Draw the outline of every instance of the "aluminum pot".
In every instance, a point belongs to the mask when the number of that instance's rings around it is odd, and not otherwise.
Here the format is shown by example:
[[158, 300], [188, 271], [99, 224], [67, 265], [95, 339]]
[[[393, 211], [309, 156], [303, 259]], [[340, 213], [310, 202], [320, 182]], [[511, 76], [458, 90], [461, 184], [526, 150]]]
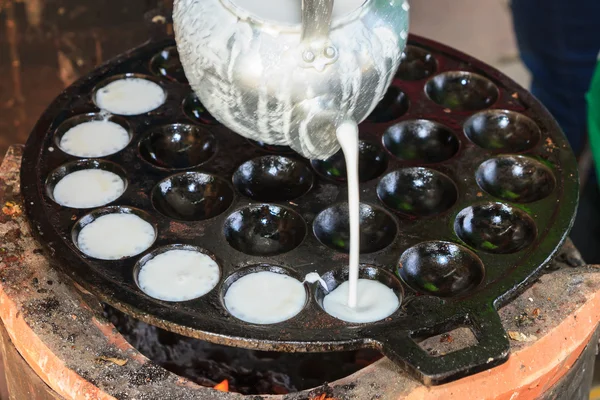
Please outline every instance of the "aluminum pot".
[[399, 64], [408, 34], [408, 3], [404, 0], [367, 0], [354, 11], [332, 19], [333, 0], [301, 0], [302, 24], [287, 24], [266, 20], [236, 5], [234, 0], [174, 0], [174, 27], [178, 50], [185, 73], [195, 93], [206, 108], [218, 121], [244, 137], [274, 145], [287, 145], [309, 159], [325, 159], [337, 152], [340, 148], [336, 138], [336, 129], [343, 122], [359, 123], [367, 117], [384, 95]]

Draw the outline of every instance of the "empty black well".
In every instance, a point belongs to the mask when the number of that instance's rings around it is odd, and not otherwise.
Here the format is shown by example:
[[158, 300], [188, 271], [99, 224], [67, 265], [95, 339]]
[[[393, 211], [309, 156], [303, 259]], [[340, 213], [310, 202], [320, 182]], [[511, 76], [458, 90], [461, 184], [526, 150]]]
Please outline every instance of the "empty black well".
[[477, 182], [481, 188], [493, 196], [505, 200], [514, 202], [525, 203], [533, 202], [544, 198], [550, 195], [556, 186], [555, 178], [551, 170], [544, 164], [534, 159], [528, 157], [515, 155], [508, 156], [499, 156], [486, 161], [480, 165], [476, 173]]
[[426, 217], [436, 215], [444, 212], [454, 205], [458, 197], [457, 187], [449, 177], [435, 170], [421, 167], [414, 167], [393, 171], [382, 178], [377, 188], [377, 192], [380, 199], [386, 206], [395, 211], [414, 217]]
[[[391, 244], [395, 238], [397, 231], [397, 227], [393, 218], [385, 211], [376, 207], [366, 204], [360, 203], [360, 253], [372, 253], [383, 249]], [[348, 203], [340, 203], [326, 209], [317, 215], [313, 225], [313, 230], [317, 239], [327, 246], [335, 250], [348, 253], [350, 244], [350, 235]]]
[[176, 46], [172, 46], [164, 49], [152, 57], [150, 64], [150, 68], [153, 74], [165, 77], [172, 80], [183, 83], [188, 83], [183, 67], [180, 61]]
[[522, 250], [531, 244], [536, 236], [536, 226], [532, 218], [525, 212], [517, 208], [501, 203], [487, 203], [468, 207], [460, 212], [455, 221], [455, 230], [458, 236], [469, 245], [479, 250], [499, 254], [513, 253]]
[[406, 284], [418, 292], [439, 297], [453, 297], [462, 295], [472, 292], [484, 279], [484, 267], [482, 262], [473, 252], [462, 246], [450, 242], [434, 241], [421, 243], [406, 250], [400, 258], [398, 269], [399, 275]]
[[[359, 141], [359, 178], [360, 182], [365, 182], [376, 178], [382, 174], [386, 169], [388, 164], [386, 155], [378, 146], [364, 141]], [[347, 182], [347, 172], [345, 160], [343, 152], [341, 150], [327, 160], [312, 160], [312, 166], [319, 175], [340, 182]]]
[[151, 131], [140, 141], [139, 150], [141, 155], [145, 160], [158, 167], [169, 169], [186, 169], [198, 166], [206, 162], [215, 154], [217, 145], [214, 135], [206, 130], [196, 125], [184, 124], [172, 124], [162, 126]]
[[449, 128], [441, 124], [427, 120], [420, 119], [414, 120], [404, 121], [394, 125], [387, 129], [382, 138], [384, 145], [391, 154], [403, 161], [422, 163], [436, 163], [448, 160], [456, 154], [460, 146], [458, 139]]
[[179, 220], [194, 221], [209, 219], [221, 214], [231, 205], [234, 196], [233, 190], [225, 180], [212, 175], [196, 172], [187, 172], [170, 176], [159, 183], [152, 191], [152, 203], [158, 211], [168, 217]]
[[474, 115], [465, 123], [464, 130], [466, 135], [472, 142], [481, 147], [490, 150], [513, 152], [517, 153], [529, 150], [535, 146], [540, 140], [541, 134], [540, 128], [529, 118], [521, 114], [515, 112], [504, 110], [488, 110]]
[[258, 158], [243, 163], [236, 171], [233, 176], [233, 182], [237, 190], [246, 196], [261, 201], [277, 201], [294, 199], [303, 195], [309, 191], [313, 184], [313, 174], [309, 167], [300, 161], [285, 157], [272, 155]]
[[392, 121], [399, 118], [407, 112], [409, 107], [409, 101], [408, 97], [399, 87], [391, 86], [388, 90], [383, 98], [372, 112], [367, 118], [368, 121], [378, 123], [382, 123]]
[[306, 226], [300, 215], [289, 209], [275, 205], [254, 205], [240, 209], [229, 216], [224, 225], [224, 233], [227, 240], [232, 247], [241, 252], [251, 255], [275, 255], [291, 251], [302, 242], [306, 234]]
[[184, 100], [182, 104], [183, 109], [186, 116], [192, 120], [198, 122], [209, 124], [217, 124], [218, 122], [208, 111], [202, 104], [198, 98], [192, 91]]
[[403, 52], [400, 64], [396, 74], [397, 78], [408, 81], [415, 81], [424, 79], [434, 74], [437, 68], [437, 63], [434, 56], [431, 53], [424, 49], [419, 47], [408, 45]]
[[473, 73], [458, 71], [451, 71], [436, 76], [426, 83], [426, 92], [430, 99], [436, 103], [448, 109], [459, 111], [475, 111], [487, 108], [494, 104], [498, 98], [499, 94], [497, 87], [488, 79]]

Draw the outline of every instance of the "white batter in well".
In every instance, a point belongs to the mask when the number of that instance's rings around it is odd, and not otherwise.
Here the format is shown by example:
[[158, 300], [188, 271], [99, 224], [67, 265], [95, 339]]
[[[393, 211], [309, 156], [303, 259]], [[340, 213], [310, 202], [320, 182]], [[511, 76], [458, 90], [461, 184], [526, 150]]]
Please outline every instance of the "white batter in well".
[[268, 271], [262, 271], [243, 276], [233, 283], [228, 289], [224, 298], [225, 304], [230, 313], [237, 318], [244, 321], [257, 324], [272, 324], [288, 320], [296, 315], [304, 308], [306, 301], [306, 291], [304, 285], [298, 280], [286, 275]]
[[53, 193], [54, 200], [60, 205], [73, 208], [91, 208], [105, 205], [119, 198], [125, 192], [125, 183], [121, 177], [114, 173], [108, 171], [97, 169], [86, 169], [73, 172], [65, 176], [55, 185]]
[[114, 114], [121, 115], [136, 115], [146, 113], [155, 109], [162, 105], [166, 99], [166, 95], [163, 89], [157, 84], [149, 80], [138, 78], [124, 78], [112, 82], [101, 88], [96, 92], [95, 97], [96, 104], [102, 109]]
[[191, 300], [202, 296], [211, 291], [218, 283], [220, 276], [219, 265], [209, 256], [197, 251], [181, 249], [173, 249], [157, 255], [141, 266], [138, 278], [140, 289], [150, 296], [160, 300], [177, 302]]
[[[286, 24], [300, 24], [302, 14], [301, 10], [302, 0], [278, 0], [274, 1], [258, 0], [231, 0], [235, 5], [253, 15], [263, 19]], [[332, 20], [345, 15], [359, 8], [367, 0], [335, 0], [332, 13]]]
[[375, 280], [363, 279], [358, 279], [358, 292], [357, 305], [354, 307], [349, 307], [347, 302], [349, 289], [348, 281], [344, 282], [326, 296], [323, 301], [323, 307], [327, 313], [338, 319], [353, 323], [366, 323], [378, 321], [386, 318], [396, 311], [400, 305], [398, 297], [389, 287]]
[[136, 255], [141, 253], [149, 248], [153, 243], [156, 236], [154, 227], [149, 223], [135, 214], [121, 213], [114, 213], [101, 216], [81, 229], [77, 239], [79, 249], [85, 254], [94, 258], [106, 260], [115, 260]]
[[127, 130], [118, 124], [107, 120], [85, 122], [77, 125], [69, 129], [60, 140], [59, 147], [68, 154], [78, 157], [102, 157], [113, 154], [121, 150], [127, 146], [129, 142], [129, 136]]

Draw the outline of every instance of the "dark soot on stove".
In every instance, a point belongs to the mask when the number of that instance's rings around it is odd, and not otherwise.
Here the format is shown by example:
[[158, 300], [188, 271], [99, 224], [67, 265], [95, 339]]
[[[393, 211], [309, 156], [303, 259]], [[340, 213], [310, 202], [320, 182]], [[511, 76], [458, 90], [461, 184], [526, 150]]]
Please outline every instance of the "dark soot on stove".
[[345, 377], [374, 362], [382, 357], [378, 351], [368, 349], [355, 351], [327, 353], [289, 353], [256, 351], [214, 344], [200, 340], [175, 334], [137, 320], [105, 304], [105, 315], [132, 346], [155, 363], [176, 374], [204, 386], [212, 387], [227, 378], [231, 391], [246, 394], [284, 394], [312, 388]]

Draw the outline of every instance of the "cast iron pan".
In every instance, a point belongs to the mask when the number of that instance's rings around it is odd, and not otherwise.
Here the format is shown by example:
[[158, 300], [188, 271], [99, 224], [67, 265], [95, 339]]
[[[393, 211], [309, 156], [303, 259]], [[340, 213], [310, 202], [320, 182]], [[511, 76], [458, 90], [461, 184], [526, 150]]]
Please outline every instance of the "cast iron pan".
[[[320, 308], [325, 292], [318, 284], [305, 284], [309, 299], [303, 311], [291, 320], [273, 325], [254, 325], [235, 319], [222, 304], [227, 286], [248, 272], [267, 269], [302, 279], [307, 273], [317, 271], [331, 290], [347, 277], [348, 228], [346, 206], [345, 168], [341, 153], [324, 162], [311, 162], [285, 148], [249, 142], [216, 122], [202, 107], [187, 84], [171, 39], [151, 42], [115, 58], [72, 85], [57, 97], [40, 119], [28, 140], [22, 166], [22, 187], [28, 216], [38, 238], [49, 250], [54, 264], [105, 302], [141, 320], [175, 332], [213, 342], [256, 349], [296, 352], [337, 351], [373, 346], [427, 384], [441, 384], [494, 366], [506, 360], [510, 346], [496, 309], [521, 291], [547, 264], [570, 231], [578, 200], [577, 163], [562, 132], [547, 111], [525, 90], [494, 69], [470, 57], [432, 41], [412, 36], [397, 76], [380, 105], [361, 126], [361, 277], [385, 282], [401, 299], [401, 308], [384, 321], [368, 324], [350, 324], [329, 316]], [[75, 124], [98, 117], [92, 93], [107, 80], [126, 75], [143, 76], [160, 84], [167, 93], [166, 104], [147, 114], [130, 117], [112, 117], [130, 131], [131, 142], [123, 151], [101, 159], [80, 159], [64, 153], [58, 145], [61, 135]], [[165, 250], [165, 246], [196, 246], [215, 258], [221, 267], [221, 281], [214, 290], [199, 299], [177, 303], [158, 301], [144, 294], [136, 284], [137, 261]], [[104, 261], [88, 258], [73, 244], [81, 227], [100, 215], [112, 212], [136, 213], [155, 225], [157, 237], [152, 247], [140, 256], [114, 261]], [[63, 175], [82, 168], [101, 168], [115, 172], [128, 182], [125, 194], [105, 208], [81, 210], [61, 207], [52, 200], [52, 188]], [[434, 358], [416, 344], [414, 338], [437, 335], [461, 326], [471, 327], [479, 344]]]

